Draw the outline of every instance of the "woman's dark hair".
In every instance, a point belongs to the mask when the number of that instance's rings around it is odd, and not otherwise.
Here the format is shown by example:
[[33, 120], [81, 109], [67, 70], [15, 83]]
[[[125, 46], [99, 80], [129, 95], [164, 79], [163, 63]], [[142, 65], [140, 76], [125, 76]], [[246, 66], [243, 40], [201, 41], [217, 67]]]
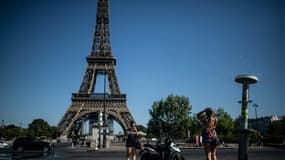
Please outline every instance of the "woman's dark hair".
[[136, 123], [134, 121], [130, 121], [130, 126], [131, 126]]
[[207, 118], [208, 117], [212, 117], [210, 116], [215, 115], [215, 113], [212, 108], [208, 108], [205, 110]]

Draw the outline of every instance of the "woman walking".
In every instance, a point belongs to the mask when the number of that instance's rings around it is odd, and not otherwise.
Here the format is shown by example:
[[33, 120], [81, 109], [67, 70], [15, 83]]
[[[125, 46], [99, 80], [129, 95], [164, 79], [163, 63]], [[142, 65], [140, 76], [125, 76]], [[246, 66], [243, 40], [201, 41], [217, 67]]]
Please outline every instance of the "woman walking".
[[132, 127], [127, 130], [127, 136], [126, 134], [127, 138], [126, 142], [127, 154], [127, 160], [136, 160], [136, 149], [138, 142], [138, 133], [137, 128], [135, 122], [132, 121], [130, 124], [131, 126]]
[[197, 118], [202, 122], [204, 129], [203, 127], [202, 134], [202, 141], [206, 155], [206, 160], [216, 160], [216, 149], [218, 141], [216, 130], [217, 120], [217, 116], [216, 118], [215, 113], [211, 108], [207, 108], [201, 111], [202, 112], [197, 113]]

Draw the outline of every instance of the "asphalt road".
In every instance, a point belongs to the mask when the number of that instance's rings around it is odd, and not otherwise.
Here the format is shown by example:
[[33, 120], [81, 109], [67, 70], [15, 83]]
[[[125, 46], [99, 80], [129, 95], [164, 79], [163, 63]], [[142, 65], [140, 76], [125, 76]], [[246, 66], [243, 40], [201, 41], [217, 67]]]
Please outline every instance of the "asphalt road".
[[[56, 149], [54, 153], [48, 155], [34, 154], [29, 153], [24, 155], [12, 155], [12, 152], [0, 150], [0, 159], [3, 160], [19, 159], [34, 160], [125, 160], [125, 152], [122, 148], [117, 150], [109, 150], [91, 151], [87, 151], [85, 147], [76, 146], [72, 148], [68, 142], [63, 144], [56, 145]], [[273, 148], [264, 147], [262, 148], [250, 148], [248, 155], [250, 160], [285, 160], [285, 149]], [[187, 149], [183, 149], [182, 154], [186, 160], [204, 160], [205, 158], [203, 149], [199, 148], [191, 148]], [[232, 160], [237, 159], [237, 148], [219, 148], [217, 151], [217, 158], [220, 160]]]

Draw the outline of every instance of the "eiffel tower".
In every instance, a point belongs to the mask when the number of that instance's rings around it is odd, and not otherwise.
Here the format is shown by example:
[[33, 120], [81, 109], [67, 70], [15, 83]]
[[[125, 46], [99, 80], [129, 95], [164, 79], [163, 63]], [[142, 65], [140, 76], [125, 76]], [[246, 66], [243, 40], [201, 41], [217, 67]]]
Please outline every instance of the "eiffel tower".
[[[96, 23], [93, 42], [91, 53], [87, 58], [88, 65], [79, 90], [77, 93], [73, 93], [71, 99], [72, 103], [58, 124], [58, 128], [61, 136], [67, 136], [71, 134], [73, 126], [74, 126], [76, 121], [85, 116], [91, 113], [103, 113], [103, 123], [108, 119], [116, 120], [115, 121], [120, 124], [124, 131], [129, 127], [130, 121], [134, 121], [134, 119], [127, 107], [126, 102], [126, 94], [121, 93], [115, 71], [116, 59], [112, 54], [110, 40], [109, 19], [109, 0], [99, 0], [97, 4], [97, 8]], [[97, 77], [104, 75], [104, 93], [95, 93], [95, 87]], [[106, 87], [106, 76], [108, 81], [109, 93], [105, 93]]]

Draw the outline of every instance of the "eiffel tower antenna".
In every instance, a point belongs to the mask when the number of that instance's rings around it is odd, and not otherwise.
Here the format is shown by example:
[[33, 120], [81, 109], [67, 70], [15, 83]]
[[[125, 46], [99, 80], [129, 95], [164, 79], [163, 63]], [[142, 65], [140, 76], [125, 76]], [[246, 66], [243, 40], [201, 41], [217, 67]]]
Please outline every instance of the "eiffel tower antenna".
[[[107, 119], [115, 120], [122, 128], [126, 132], [127, 128], [129, 128], [130, 122], [134, 120], [126, 104], [126, 94], [121, 93], [115, 70], [116, 58], [112, 54], [110, 39], [110, 23], [109, 0], [98, 0], [97, 9], [96, 22], [93, 43], [90, 54], [87, 58], [87, 67], [82, 81], [79, 89], [77, 93], [73, 93], [71, 98], [72, 102], [70, 106], [65, 113], [58, 124], [58, 128], [61, 135], [66, 136], [70, 135], [72, 132], [72, 128], [74, 128], [75, 122], [88, 115], [88, 114], [95, 113], [99, 114], [103, 112], [103, 121], [105, 125]], [[97, 78], [100, 74], [104, 76], [104, 93], [96, 93], [95, 86]], [[106, 93], [106, 81], [108, 81], [108, 87], [110, 93]]]

